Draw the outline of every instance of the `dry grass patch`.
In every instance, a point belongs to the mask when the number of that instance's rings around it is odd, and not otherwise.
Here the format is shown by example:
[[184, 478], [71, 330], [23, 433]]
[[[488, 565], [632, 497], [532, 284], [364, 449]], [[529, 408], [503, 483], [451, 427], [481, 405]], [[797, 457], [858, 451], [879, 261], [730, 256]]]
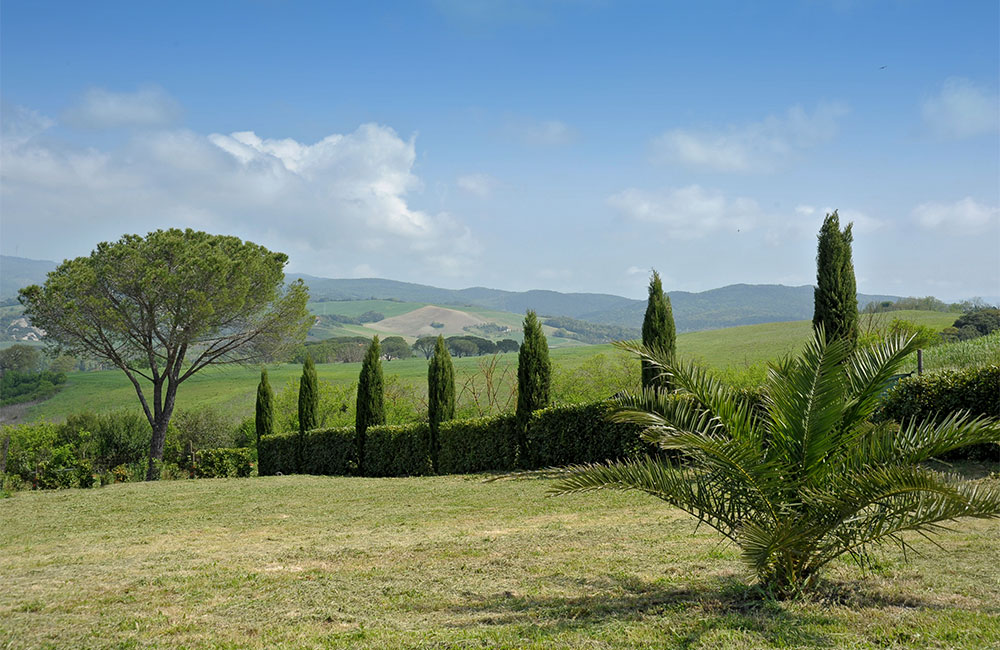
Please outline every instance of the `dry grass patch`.
[[22, 493], [0, 502], [0, 647], [19, 648], [275, 648], [453, 648], [484, 647], [531, 648], [988, 647], [1000, 644], [1000, 523], [962, 523], [938, 540], [943, 550], [919, 540], [914, 544], [925, 554], [908, 564], [889, 552], [874, 572], [864, 575], [848, 563], [837, 564], [819, 594], [805, 601], [770, 601], [744, 584], [749, 578], [734, 550], [682, 513], [644, 496], [614, 494], [545, 498], [549, 480], [531, 479], [483, 483], [477, 478], [357, 479], [298, 476], [120, 485], [98, 490]]

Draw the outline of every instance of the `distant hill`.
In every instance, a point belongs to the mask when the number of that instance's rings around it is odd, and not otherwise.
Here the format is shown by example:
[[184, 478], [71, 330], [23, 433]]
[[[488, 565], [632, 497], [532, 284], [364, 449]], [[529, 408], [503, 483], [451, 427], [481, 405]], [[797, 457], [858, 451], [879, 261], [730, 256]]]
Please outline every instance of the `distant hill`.
[[0, 300], [4, 300], [17, 297], [19, 289], [34, 284], [40, 284], [45, 281], [47, 273], [55, 269], [57, 264], [50, 261], [29, 259], [11, 256], [0, 256]]
[[[640, 328], [647, 302], [609, 294], [583, 293], [564, 293], [542, 290], [512, 292], [480, 287], [452, 290], [382, 279], [332, 279], [303, 275], [292, 275], [302, 278], [308, 286], [313, 300], [361, 300], [375, 298], [448, 305], [474, 306], [522, 314], [529, 308], [544, 316], [566, 316], [595, 323], [632, 328]], [[771, 322], [811, 319], [813, 311], [813, 288], [809, 286], [757, 285], [738, 284], [697, 293], [679, 291], [669, 292], [677, 330], [683, 332]], [[859, 306], [874, 300], [897, 300], [897, 296], [859, 294]]]
[[[630, 328], [640, 328], [647, 302], [609, 294], [591, 293], [563, 293], [545, 290], [515, 292], [478, 287], [455, 290], [384, 279], [332, 279], [300, 274], [289, 274], [289, 279], [301, 277], [309, 287], [312, 301], [336, 301], [382, 299], [447, 306], [467, 306], [517, 314], [533, 309], [541, 316], [573, 318], [599, 324]], [[813, 288], [809, 286], [758, 285], [739, 284], [697, 293], [678, 291], [669, 292], [678, 332], [693, 331], [762, 323], [811, 319], [813, 310]], [[0, 300], [15, 298], [19, 289], [30, 284], [44, 282], [46, 274], [57, 266], [54, 262], [0, 255]], [[859, 294], [859, 307], [871, 301], [896, 300], [899, 296]]]

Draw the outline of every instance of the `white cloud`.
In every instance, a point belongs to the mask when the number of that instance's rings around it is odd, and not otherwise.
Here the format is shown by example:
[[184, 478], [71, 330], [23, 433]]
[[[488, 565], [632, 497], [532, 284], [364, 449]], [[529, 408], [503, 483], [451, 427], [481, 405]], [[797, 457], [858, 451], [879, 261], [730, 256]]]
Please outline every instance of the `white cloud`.
[[794, 209], [798, 215], [805, 216], [810, 216], [815, 213], [816, 209], [815, 207], [807, 205], [799, 205]]
[[609, 197], [608, 204], [619, 212], [627, 219], [654, 224], [662, 227], [669, 236], [680, 239], [697, 239], [719, 230], [726, 229], [734, 232], [752, 229], [763, 217], [756, 202], [751, 199], [738, 197], [731, 200], [718, 191], [707, 190], [697, 185], [687, 187], [654, 192], [631, 188]]
[[771, 171], [785, 160], [807, 149], [832, 139], [836, 133], [838, 120], [849, 111], [842, 103], [820, 104], [811, 114], [799, 106], [793, 106], [783, 117], [770, 116], [762, 121], [740, 125], [732, 125], [722, 130], [672, 129], [655, 138], [652, 143], [654, 161], [680, 164], [723, 172]]
[[918, 205], [911, 213], [914, 218], [923, 228], [959, 234], [973, 234], [980, 233], [1000, 225], [1000, 208], [979, 203], [969, 196], [953, 203], [941, 203], [929, 202]]
[[626, 269], [626, 275], [632, 275], [643, 274], [648, 272], [648, 270], [633, 265]]
[[489, 197], [498, 185], [498, 180], [488, 174], [480, 173], [475, 173], [461, 176], [457, 178], [456, 183], [459, 188], [469, 193], [482, 198]]
[[36, 136], [42, 133], [54, 125], [54, 121], [35, 111], [22, 106], [8, 104], [4, 102], [0, 107], [0, 135], [4, 147], [14, 147], [23, 145]]
[[78, 104], [66, 110], [63, 115], [63, 120], [69, 125], [86, 129], [107, 129], [125, 127], [138, 127], [145, 128], [166, 126], [176, 123], [182, 113], [180, 105], [164, 90], [156, 86], [144, 86], [133, 92], [114, 92], [99, 88], [92, 88], [85, 93]]
[[[3, 141], [2, 158], [4, 172], [0, 188], [4, 209], [4, 236], [7, 246], [50, 256], [86, 254], [98, 241], [118, 238], [124, 232], [142, 233], [155, 228], [179, 226], [237, 235], [290, 254], [294, 269], [318, 275], [349, 275], [376, 261], [377, 269], [400, 277], [424, 271], [429, 279], [456, 275], [469, 267], [480, 249], [469, 228], [448, 213], [435, 214], [412, 208], [407, 196], [423, 187], [412, 170], [416, 157], [415, 140], [403, 140], [389, 127], [367, 123], [351, 133], [331, 135], [312, 144], [262, 138], [251, 131], [205, 135], [182, 129], [136, 132], [120, 150], [79, 149], [60, 143], [21, 138]], [[27, 114], [37, 123], [45, 123], [37, 114]]]
[[960, 139], [980, 135], [996, 133], [1000, 124], [1000, 100], [996, 90], [990, 91], [977, 85], [965, 78], [951, 78], [945, 81], [939, 94], [925, 100], [922, 107], [922, 114], [926, 126], [937, 136], [950, 139]]
[[[838, 209], [838, 215], [842, 227], [850, 223], [853, 223], [852, 231], [856, 233], [868, 234], [881, 230], [887, 226], [886, 222], [880, 219], [873, 217], [862, 211], [848, 208], [849, 209]], [[823, 209], [822, 213], [824, 217], [835, 210], [831, 206]], [[815, 230], [819, 230], [818, 224]]]
[[577, 134], [575, 130], [564, 122], [557, 120], [545, 120], [541, 121], [523, 118], [511, 118], [506, 125], [506, 131], [523, 144], [531, 146], [540, 146], [553, 147], [564, 146], [572, 143], [576, 140]]

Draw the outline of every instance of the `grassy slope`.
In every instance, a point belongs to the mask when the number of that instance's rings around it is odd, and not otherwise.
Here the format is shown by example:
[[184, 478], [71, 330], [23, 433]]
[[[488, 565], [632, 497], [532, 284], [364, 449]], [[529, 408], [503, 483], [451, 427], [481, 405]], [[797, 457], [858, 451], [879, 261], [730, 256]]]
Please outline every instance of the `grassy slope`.
[[[678, 337], [678, 351], [683, 355], [695, 358], [714, 368], [749, 365], [773, 359], [783, 354], [796, 351], [810, 336], [811, 326], [808, 320], [784, 323], [773, 323], [683, 334]], [[139, 408], [132, 386], [120, 371], [99, 372], [69, 374], [67, 387], [54, 397], [32, 408], [28, 419], [63, 419], [67, 414], [87, 410], [97, 411], [118, 408]], [[251, 414], [259, 371], [255, 368], [210, 368], [194, 376], [182, 385], [178, 398], [180, 408], [189, 409], [212, 406], [231, 412], [238, 419]], [[595, 354], [614, 351], [610, 345], [553, 348], [551, 355], [553, 362], [566, 370], [575, 368]], [[426, 362], [422, 357], [385, 363], [383, 367], [386, 374], [396, 374], [405, 382], [422, 386], [426, 380]], [[336, 384], [355, 382], [360, 371], [360, 363], [352, 364], [320, 364], [317, 369], [320, 378]], [[953, 315], [930, 312], [898, 312], [903, 318], [934, 327], [945, 327], [953, 323]], [[289, 379], [300, 377], [301, 368], [290, 363], [269, 368], [271, 385], [280, 390]], [[480, 358], [455, 359], [457, 384], [479, 369]], [[502, 363], [516, 364], [516, 354], [502, 356]]]
[[0, 648], [389, 648], [400, 647], [441, 648], [725, 648], [820, 647], [855, 648], [983, 648], [1000, 646], [1000, 521], [964, 521], [936, 539], [943, 549], [914, 536], [910, 566], [892, 549], [867, 576], [846, 562], [833, 564], [820, 597], [788, 602], [764, 601], [744, 584], [750, 578], [735, 550], [682, 513], [641, 495], [604, 493], [547, 499], [548, 480], [532, 479], [483, 483], [476, 477], [369, 479], [292, 476], [116, 485], [102, 489], [20, 493], [0, 503]]

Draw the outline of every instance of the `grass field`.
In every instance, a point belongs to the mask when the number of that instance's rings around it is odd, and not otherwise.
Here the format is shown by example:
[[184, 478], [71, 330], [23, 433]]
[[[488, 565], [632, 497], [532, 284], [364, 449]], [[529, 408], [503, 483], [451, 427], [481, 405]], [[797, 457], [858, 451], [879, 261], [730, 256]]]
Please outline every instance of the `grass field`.
[[[717, 369], [732, 368], [739, 369], [772, 360], [784, 354], [796, 352], [811, 335], [811, 325], [807, 320], [746, 326], [682, 334], [678, 336], [678, 353]], [[101, 411], [123, 408], [138, 409], [138, 402], [131, 386], [120, 370], [69, 374], [66, 387], [54, 397], [29, 409], [24, 421], [45, 419], [62, 420], [69, 414], [86, 410]], [[181, 385], [178, 395], [178, 409], [213, 407], [229, 413], [235, 421], [249, 416], [252, 412], [259, 372], [257, 368], [219, 367], [203, 370]], [[610, 345], [558, 347], [550, 352], [553, 363], [562, 373], [570, 373], [598, 353], [613, 357], [619, 353]], [[424, 358], [396, 360], [383, 364], [384, 374], [398, 376], [401, 383], [413, 386], [419, 391], [425, 390], [427, 363]], [[317, 370], [320, 379], [336, 384], [348, 384], [357, 380], [361, 364], [319, 364]], [[914, 311], [896, 312], [894, 316], [939, 329], [951, 325], [954, 314]], [[301, 368], [293, 363], [269, 367], [270, 380], [276, 391], [301, 375]], [[454, 359], [457, 385], [478, 372], [483, 357]], [[501, 367], [516, 368], [516, 354], [505, 354], [500, 359]], [[926, 369], [933, 370], [933, 358]], [[509, 378], [515, 373], [508, 371]]]
[[[1000, 521], [961, 522], [935, 539], [942, 549], [914, 535], [910, 565], [894, 550], [887, 550], [869, 574], [846, 562], [835, 563], [817, 597], [781, 602], [765, 599], [746, 583], [751, 579], [734, 550], [686, 515], [646, 496], [610, 493], [545, 498], [549, 480], [534, 478], [484, 483], [477, 477], [374, 479], [288, 476], [113, 485], [102, 489], [19, 493], [0, 502], [0, 647], [7, 648], [759, 648], [997, 648], [1000, 639]], [[978, 477], [987, 473], [984, 466], [968, 465], [959, 468]]]

